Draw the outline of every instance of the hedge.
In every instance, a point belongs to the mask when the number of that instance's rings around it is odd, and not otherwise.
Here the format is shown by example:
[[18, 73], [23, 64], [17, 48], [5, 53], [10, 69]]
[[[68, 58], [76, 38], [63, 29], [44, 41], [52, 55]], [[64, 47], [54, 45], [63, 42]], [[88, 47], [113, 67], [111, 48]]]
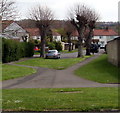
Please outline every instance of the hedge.
[[49, 43], [45, 46], [48, 46], [50, 50], [55, 49], [55, 43], [51, 42], [47, 42]]
[[46, 46], [48, 46], [50, 50], [55, 49], [59, 51], [63, 50], [62, 49], [62, 47], [61, 42], [57, 42], [55, 41], [53, 42], [48, 42], [47, 41]]
[[62, 49], [62, 47], [61, 42], [54, 42], [55, 46], [55, 48], [59, 51], [63, 50]]
[[21, 58], [25, 57], [29, 57], [33, 56], [34, 52], [34, 44], [30, 42], [19, 42], [15, 40], [7, 39], [2, 38], [2, 62], [5, 63], [18, 60]]

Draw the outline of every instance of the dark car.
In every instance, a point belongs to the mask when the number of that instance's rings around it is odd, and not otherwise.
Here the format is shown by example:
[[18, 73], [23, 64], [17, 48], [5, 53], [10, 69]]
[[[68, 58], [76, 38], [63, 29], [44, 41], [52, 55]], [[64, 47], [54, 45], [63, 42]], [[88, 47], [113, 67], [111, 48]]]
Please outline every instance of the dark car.
[[91, 44], [90, 53], [91, 51], [94, 55], [94, 53], [98, 53], [99, 52], [99, 48], [98, 44]]
[[56, 50], [49, 50], [48, 53], [47, 53], [45, 58], [60, 58], [60, 53]]

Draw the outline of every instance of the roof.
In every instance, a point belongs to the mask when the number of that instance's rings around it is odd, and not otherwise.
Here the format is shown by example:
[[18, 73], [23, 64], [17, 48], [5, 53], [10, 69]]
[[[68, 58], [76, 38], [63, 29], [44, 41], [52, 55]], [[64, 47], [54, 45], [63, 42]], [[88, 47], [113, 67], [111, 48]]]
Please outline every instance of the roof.
[[[37, 28], [25, 28], [25, 29], [30, 35], [31, 36], [40, 36], [40, 30]], [[60, 36], [60, 34], [52, 30], [52, 35], [55, 36]]]
[[60, 34], [52, 30], [52, 35], [55, 36], [60, 36]]
[[39, 36], [40, 34], [40, 32], [38, 28], [25, 28], [25, 29], [30, 35], [31, 36]]
[[78, 31], [76, 30], [72, 32], [72, 36], [78, 36]]
[[14, 22], [12, 23], [3, 30], [6, 31], [11, 31], [9, 30], [13, 31], [17, 31], [22, 32], [20, 31], [25, 32], [26, 32], [21, 26]]
[[95, 29], [94, 32], [94, 36], [118, 36], [118, 34], [112, 29]]
[[[94, 35], [95, 36], [118, 36], [118, 32], [117, 34], [113, 29], [94, 29], [94, 33], [93, 31]], [[77, 30], [73, 32], [72, 35], [73, 36], [78, 36], [78, 34]], [[86, 32], [88, 32], [87, 30]]]
[[2, 28], [3, 30], [12, 23], [15, 21], [12, 20], [3, 20], [2, 23]]

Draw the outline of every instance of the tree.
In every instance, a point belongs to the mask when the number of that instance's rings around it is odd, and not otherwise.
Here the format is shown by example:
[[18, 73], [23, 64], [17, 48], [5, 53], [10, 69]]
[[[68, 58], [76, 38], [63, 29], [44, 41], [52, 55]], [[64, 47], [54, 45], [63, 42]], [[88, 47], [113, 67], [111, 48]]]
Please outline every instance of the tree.
[[66, 34], [69, 46], [68, 52], [69, 51], [73, 50], [71, 48], [71, 44], [72, 40], [71, 42], [71, 36], [73, 32], [75, 29], [74, 27], [69, 20], [67, 21], [66, 21], [64, 29], [65, 33]]
[[47, 7], [42, 7], [39, 5], [35, 7], [30, 10], [30, 19], [37, 21], [36, 22], [36, 26], [39, 30], [41, 37], [41, 43], [40, 48], [41, 52], [40, 53], [40, 57], [44, 57], [45, 51], [45, 42], [47, 34], [47, 31], [50, 30], [50, 27], [53, 22], [53, 14], [51, 10]]
[[78, 38], [78, 57], [83, 57], [82, 50], [82, 46], [83, 38], [85, 30], [85, 28], [87, 24], [87, 19], [88, 21], [87, 17], [88, 9], [85, 5], [81, 5], [77, 4], [74, 9], [72, 9], [70, 13], [69, 12], [71, 22], [75, 27], [77, 30], [79, 35]]
[[88, 31], [88, 34], [86, 38], [86, 55], [90, 55], [90, 54], [91, 40], [93, 36], [93, 31], [95, 27], [96, 22], [99, 18], [98, 14], [94, 11], [91, 9], [89, 9], [88, 12], [88, 22], [86, 27]]
[[[0, 14], [1, 20], [7, 20], [16, 18], [18, 12], [15, 10], [17, 10], [15, 4], [16, 3], [12, 0], [0, 0]], [[16, 14], [16, 12], [17, 12], [17, 13]]]
[[78, 38], [78, 57], [82, 57], [83, 56], [82, 51], [82, 44], [85, 32], [86, 32], [86, 28], [87, 28], [89, 29], [88, 36], [86, 40], [87, 48], [86, 50], [90, 50], [90, 42], [91, 44], [90, 38], [91, 40], [93, 30], [95, 26], [95, 23], [98, 18], [98, 17], [95, 12], [86, 6], [84, 5], [77, 4], [74, 9], [72, 9], [70, 13], [69, 13], [71, 21], [71, 22], [75, 27], [77, 30], [79, 35]]

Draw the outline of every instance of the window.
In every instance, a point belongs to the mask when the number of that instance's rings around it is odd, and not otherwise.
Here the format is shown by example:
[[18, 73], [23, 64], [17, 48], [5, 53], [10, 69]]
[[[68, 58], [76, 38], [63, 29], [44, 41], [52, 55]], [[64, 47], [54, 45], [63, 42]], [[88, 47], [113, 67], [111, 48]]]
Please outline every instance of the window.
[[104, 37], [102, 36], [98, 37], [101, 39]]

